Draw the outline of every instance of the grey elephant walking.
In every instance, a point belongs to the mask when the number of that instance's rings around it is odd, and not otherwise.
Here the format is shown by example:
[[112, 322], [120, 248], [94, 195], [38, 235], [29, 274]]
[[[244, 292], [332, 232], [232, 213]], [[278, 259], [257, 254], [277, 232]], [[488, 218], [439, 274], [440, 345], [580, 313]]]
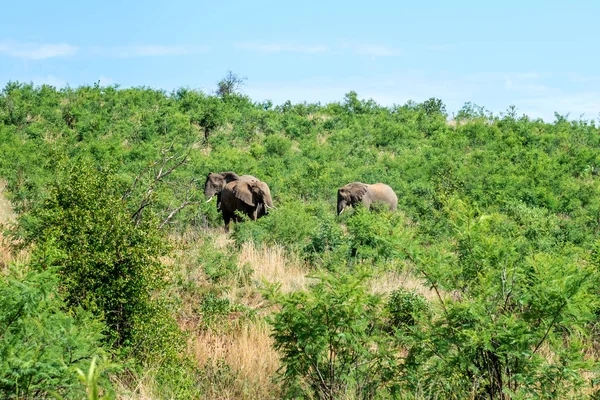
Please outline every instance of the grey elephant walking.
[[372, 203], [379, 202], [388, 204], [391, 211], [396, 211], [398, 201], [396, 195], [391, 187], [383, 183], [369, 184], [358, 182], [352, 182], [338, 189], [337, 200], [337, 214], [340, 215], [347, 206], [353, 206], [357, 203], [362, 203], [368, 210]]
[[274, 208], [269, 188], [266, 183], [256, 180], [249, 181], [241, 180], [228, 182], [221, 191], [221, 209], [223, 216], [225, 227], [225, 231], [229, 232], [229, 224], [231, 220], [238, 222], [240, 218], [236, 211], [244, 214], [254, 221], [267, 214], [269, 208]]
[[215, 195], [217, 198], [217, 209], [221, 210], [221, 193], [226, 184], [235, 181], [252, 181], [254, 180], [258, 181], [258, 179], [250, 175], [245, 175], [239, 176], [234, 172], [229, 171], [225, 172], [216, 173], [210, 172], [207, 176], [205, 183], [204, 194], [209, 199], [205, 202], [210, 202]]

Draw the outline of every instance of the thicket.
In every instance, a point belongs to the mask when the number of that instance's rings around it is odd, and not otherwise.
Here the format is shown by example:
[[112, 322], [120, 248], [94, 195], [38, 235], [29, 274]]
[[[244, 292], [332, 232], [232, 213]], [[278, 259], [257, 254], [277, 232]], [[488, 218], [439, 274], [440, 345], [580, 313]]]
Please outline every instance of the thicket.
[[[21, 219], [23, 238], [37, 246], [35, 262], [61, 275], [63, 310], [90, 309], [106, 326], [104, 343], [136, 343], [136, 326], [155, 327], [169, 326], [168, 317], [155, 325], [140, 316], [169, 314], [175, 303], [155, 300], [166, 273], [158, 260], [166, 251], [165, 232], [197, 230], [223, 225], [214, 204], [204, 204], [201, 187], [208, 172], [229, 171], [254, 175], [269, 184], [277, 209], [258, 221], [235, 224], [232, 235], [237, 246], [247, 241], [282, 245], [309, 264], [321, 278], [309, 291], [271, 297], [281, 308], [272, 318], [276, 345], [282, 350], [284, 391], [291, 396], [335, 397], [341, 393], [362, 397], [469, 398], [559, 398], [594, 394], [595, 384], [598, 307], [598, 267], [600, 132], [594, 121], [570, 120], [558, 114], [552, 123], [517, 115], [515, 108], [496, 116], [468, 102], [449, 124], [445, 106], [437, 99], [385, 108], [350, 91], [341, 102], [327, 104], [257, 103], [231, 89], [215, 96], [184, 88], [169, 93], [151, 89], [90, 86], [64, 89], [10, 82], [0, 96], [0, 174], [8, 183], [8, 191]], [[356, 210], [335, 216], [336, 188], [353, 181], [388, 183], [398, 194], [398, 212]], [[375, 274], [408, 271], [433, 290], [435, 301], [427, 301], [414, 293], [398, 291], [387, 297], [369, 293], [361, 273], [366, 267]], [[240, 274], [226, 257], [208, 256], [203, 262], [206, 274], [215, 285], [226, 276]], [[220, 309], [205, 324], [210, 325], [230, 308], [218, 295], [205, 296], [207, 310]], [[163, 159], [167, 167], [182, 162], [169, 176], [168, 185], [153, 182]], [[324, 350], [326, 344], [360, 367], [350, 372]], [[132, 218], [140, 204], [146, 204], [144, 218]], [[315, 362], [328, 364], [327, 376], [316, 371]], [[289, 332], [303, 332], [303, 348]], [[168, 221], [166, 217], [183, 204], [189, 204]], [[399, 350], [382, 354], [383, 347]]]

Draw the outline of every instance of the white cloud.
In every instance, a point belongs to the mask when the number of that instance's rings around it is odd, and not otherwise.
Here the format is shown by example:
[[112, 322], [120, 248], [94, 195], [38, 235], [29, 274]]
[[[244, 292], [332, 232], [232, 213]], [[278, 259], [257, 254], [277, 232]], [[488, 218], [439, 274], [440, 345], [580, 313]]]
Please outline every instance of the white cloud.
[[239, 49], [251, 51], [261, 54], [273, 54], [286, 52], [293, 53], [313, 54], [326, 53], [332, 51], [349, 51], [352, 53], [363, 56], [380, 57], [384, 57], [397, 56], [402, 54], [402, 50], [382, 44], [364, 43], [350, 43], [344, 42], [332, 47], [322, 44], [302, 44], [290, 42], [239, 42], [234, 45]]
[[437, 52], [441, 52], [450, 51], [455, 49], [458, 47], [454, 44], [433, 44], [426, 47], [431, 51]]
[[382, 44], [357, 43], [359, 44], [345, 44], [341, 47], [348, 48], [353, 52], [358, 55], [377, 57], [386, 57], [397, 56], [402, 55], [402, 50]]
[[284, 52], [301, 53], [308, 54], [323, 53], [329, 50], [328, 46], [319, 44], [309, 45], [286, 42], [275, 42], [271, 43], [255, 42], [240, 42], [235, 44], [235, 47], [240, 49], [252, 51], [262, 54], [270, 54]]
[[13, 41], [0, 41], [0, 54], [4, 54], [13, 57], [30, 59], [34, 60], [38, 60], [56, 57], [64, 57], [74, 55], [79, 49], [75, 46], [64, 43], [52, 44], [24, 43]]
[[23, 79], [17, 79], [18, 81], [23, 82], [30, 82], [37, 86], [45, 85], [49, 85], [58, 88], [63, 88], [67, 86], [67, 81], [61, 78], [54, 75], [48, 75], [44, 76], [35, 76]]
[[113, 79], [112, 78], [101, 75], [98, 80], [101, 86], [108, 86], [113, 84], [114, 83], [115, 83]]
[[189, 55], [207, 53], [210, 47], [201, 45], [129, 45], [125, 46], [103, 47], [96, 46], [88, 48], [91, 55], [122, 58], [133, 57], [152, 57]]
[[440, 98], [445, 104], [449, 113], [458, 112], [466, 102], [471, 102], [485, 107], [495, 113], [505, 112], [510, 105], [516, 105], [519, 114], [525, 114], [532, 118], [542, 118], [549, 122], [553, 121], [555, 111], [562, 115], [569, 114], [571, 118], [578, 118], [583, 114], [586, 119], [598, 119], [600, 111], [600, 88], [596, 87], [579, 90], [575, 88], [560, 88], [552, 84], [556, 76], [533, 72], [491, 73], [468, 74], [463, 76], [455, 76], [415, 70], [382, 76], [367, 76], [351, 79], [318, 79], [300, 81], [250, 82], [245, 86], [245, 92], [256, 100], [270, 99], [278, 105], [288, 100], [294, 102], [319, 102], [323, 103], [343, 101], [343, 95], [352, 90], [356, 91], [360, 98], [373, 99], [382, 105], [404, 104], [410, 100], [421, 102], [431, 97]]

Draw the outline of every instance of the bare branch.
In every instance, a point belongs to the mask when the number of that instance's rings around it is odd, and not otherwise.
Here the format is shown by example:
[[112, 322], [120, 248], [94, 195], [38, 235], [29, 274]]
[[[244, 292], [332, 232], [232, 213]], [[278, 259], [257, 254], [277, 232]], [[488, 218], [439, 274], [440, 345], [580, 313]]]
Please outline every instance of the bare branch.
[[135, 189], [140, 180], [141, 180], [142, 176], [146, 174], [150, 168], [154, 167], [155, 163], [153, 162], [152, 164], [142, 169], [142, 170], [137, 176], [134, 181], [132, 185], [123, 195], [121, 199], [124, 202]]
[[[146, 189], [138, 207], [131, 217], [135, 220], [136, 227], [141, 222], [143, 211], [145, 208], [152, 204], [152, 196], [157, 186], [161, 182], [176, 169], [187, 162], [192, 148], [188, 149], [184, 154], [177, 156], [168, 154], [173, 150], [174, 143], [172, 142], [167, 148], [160, 151], [162, 156], [160, 160], [155, 161], [141, 171], [134, 181], [132, 186], [122, 197], [123, 201], [127, 199], [139, 184], [145, 174], [152, 171], [150, 178], [151, 182]], [[186, 201], [169, 215], [166, 220], [161, 223], [160, 228], [162, 228], [175, 214], [186, 206], [193, 203], [189, 201], [189, 187], [186, 193]], [[168, 165], [174, 162], [173, 166]]]
[[167, 217], [163, 220], [158, 229], [162, 229], [176, 214], [189, 205], [196, 204], [200, 201], [190, 201], [191, 193], [191, 189], [194, 187], [195, 179], [192, 179], [186, 188], [186, 192], [185, 199], [180, 206], [171, 211]]
[[161, 224], [160, 224], [158, 229], [162, 229], [164, 225], [165, 225], [180, 211], [187, 206], [192, 204], [196, 204], [200, 202], [197, 201], [184, 201], [181, 205], [173, 210]]

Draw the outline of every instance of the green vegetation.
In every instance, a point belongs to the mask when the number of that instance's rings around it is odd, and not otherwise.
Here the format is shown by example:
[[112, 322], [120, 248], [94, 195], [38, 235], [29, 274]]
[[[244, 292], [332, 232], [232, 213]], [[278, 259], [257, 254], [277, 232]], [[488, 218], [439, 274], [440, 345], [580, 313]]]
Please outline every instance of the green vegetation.
[[[570, 121], [558, 114], [553, 124], [518, 115], [514, 107], [498, 116], [468, 102], [451, 122], [440, 99], [386, 108], [349, 92], [341, 102], [328, 104], [255, 103], [237, 92], [244, 80], [231, 73], [218, 83], [217, 96], [183, 88], [171, 93], [151, 89], [90, 86], [61, 89], [10, 82], [0, 94], [0, 175], [7, 183], [6, 193], [20, 217], [10, 233], [15, 246], [31, 255], [27, 262], [3, 267], [0, 282], [0, 396], [8, 398], [85, 397], [141, 396], [142, 385], [156, 398], [234, 397], [239, 398], [581, 398], [597, 396], [600, 244], [600, 131], [594, 121]], [[205, 203], [202, 188], [207, 173], [223, 171], [250, 174], [269, 184], [276, 208], [262, 219], [234, 224], [231, 235], [222, 234], [222, 220], [213, 203]], [[236, 335], [257, 339], [268, 320], [272, 342], [256, 342], [248, 348], [278, 349], [276, 381], [269, 384], [234, 364], [233, 354], [205, 355], [209, 340], [234, 342]], [[388, 183], [398, 195], [398, 211], [357, 207], [336, 217], [336, 189], [352, 181]], [[270, 279], [276, 268], [293, 269], [258, 257], [274, 257], [278, 248], [314, 278], [296, 286]], [[81, 384], [76, 371], [90, 371]], [[96, 370], [94, 357], [107, 360]], [[270, 286], [281, 282], [284, 292]]]

